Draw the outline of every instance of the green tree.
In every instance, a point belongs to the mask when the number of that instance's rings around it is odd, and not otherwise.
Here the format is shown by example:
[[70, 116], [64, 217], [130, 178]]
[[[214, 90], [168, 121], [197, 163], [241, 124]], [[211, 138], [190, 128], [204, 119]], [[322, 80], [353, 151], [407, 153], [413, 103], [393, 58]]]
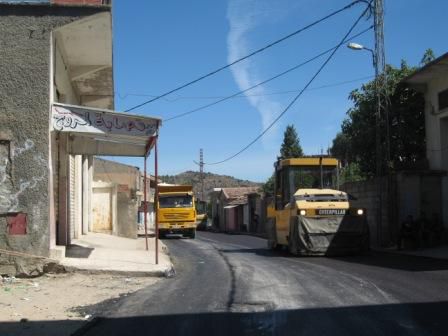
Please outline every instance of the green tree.
[[434, 53], [432, 49], [427, 49], [424, 54], [420, 62], [420, 66], [423, 66], [429, 63], [435, 59], [435, 57]]
[[270, 177], [269, 177], [267, 181], [263, 184], [262, 188], [261, 188], [263, 192], [267, 195], [272, 196], [274, 193], [274, 188], [275, 178], [274, 174]]
[[300, 141], [295, 128], [294, 125], [288, 125], [284, 133], [284, 137], [283, 142], [280, 149], [280, 155], [279, 159], [284, 159], [298, 157], [303, 156], [303, 151], [300, 145]]
[[347, 135], [341, 132], [338, 132], [335, 138], [333, 139], [332, 146], [330, 149], [330, 155], [337, 158], [341, 161], [343, 166], [344, 164], [352, 160], [351, 159], [350, 154], [351, 154], [350, 145], [350, 141]]
[[[389, 120], [390, 162], [386, 162], [385, 155], [379, 158], [384, 171], [386, 166], [399, 170], [417, 168], [425, 157], [424, 99], [422, 95], [407, 86], [402, 80], [414, 72], [417, 68], [408, 66], [403, 60], [399, 69], [389, 65], [386, 67], [387, 85], [387, 98], [389, 102]], [[356, 163], [356, 168], [363, 177], [374, 176], [376, 169], [376, 130], [375, 126], [376, 98], [375, 81], [373, 80], [363, 85], [350, 93], [349, 98], [353, 103], [353, 107], [347, 111], [347, 115], [341, 126], [341, 131], [333, 141], [332, 154], [341, 160], [351, 163]], [[386, 148], [386, 121], [382, 115], [380, 127], [382, 131], [381, 143], [382, 149]], [[427, 60], [432, 55], [426, 51]]]
[[[279, 160], [297, 157], [303, 156], [304, 154], [300, 144], [299, 138], [296, 131], [294, 125], [288, 125], [284, 133], [284, 137], [283, 142], [280, 149], [280, 155], [278, 158]], [[273, 174], [265, 183], [262, 187], [263, 192], [268, 195], [273, 195], [274, 191], [275, 176]]]

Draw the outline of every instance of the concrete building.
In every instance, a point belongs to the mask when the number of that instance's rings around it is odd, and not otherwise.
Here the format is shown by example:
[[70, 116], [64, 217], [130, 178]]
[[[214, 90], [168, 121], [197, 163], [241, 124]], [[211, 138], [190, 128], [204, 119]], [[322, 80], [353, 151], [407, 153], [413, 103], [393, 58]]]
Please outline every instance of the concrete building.
[[137, 193], [141, 192], [140, 185], [140, 172], [139, 168], [116, 162], [95, 157], [93, 164], [92, 205], [92, 231], [113, 234], [119, 236], [130, 238], [137, 238], [137, 229], [139, 198]]
[[210, 198], [212, 214], [212, 224], [216, 230], [226, 232], [248, 232], [259, 233], [264, 232], [261, 224], [264, 220], [260, 195], [258, 193], [258, 187], [239, 187], [235, 188], [215, 188], [210, 194]]
[[[126, 164], [95, 157], [93, 167], [92, 205], [93, 225], [93, 231], [111, 233], [115, 235], [131, 238], [137, 238], [138, 235], [144, 235], [144, 178], [143, 174], [138, 167], [131, 166]], [[155, 181], [154, 176], [148, 174], [147, 179], [147, 195], [148, 229], [153, 233], [155, 222], [154, 203]], [[98, 229], [94, 229], [97, 223]]]
[[75, 238], [92, 230], [92, 200], [93, 155], [145, 156], [155, 143], [160, 119], [113, 112], [114, 92], [112, 62], [112, 27], [111, 6], [108, 1], [55, 1], [16, 2], [10, 3], [0, 0], [0, 120], [0, 273], [30, 273], [37, 267], [36, 260], [9, 255], [7, 251], [45, 257], [63, 255], [64, 249]]
[[426, 140], [426, 154], [429, 164], [429, 168], [434, 171], [441, 173], [441, 179], [442, 183], [438, 182], [439, 189], [441, 186], [441, 207], [443, 211], [443, 221], [448, 229], [448, 123], [448, 53], [445, 54], [424, 66], [407, 78], [405, 80], [410, 86], [424, 94], [425, 100], [425, 118]]

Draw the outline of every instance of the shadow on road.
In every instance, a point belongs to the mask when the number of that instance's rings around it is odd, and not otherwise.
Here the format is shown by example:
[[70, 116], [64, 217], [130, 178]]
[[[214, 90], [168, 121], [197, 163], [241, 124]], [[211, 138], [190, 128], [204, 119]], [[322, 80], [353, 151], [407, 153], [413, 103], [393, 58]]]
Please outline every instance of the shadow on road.
[[274, 251], [263, 248], [250, 249], [252, 248], [242, 249], [234, 248], [236, 249], [219, 249], [220, 252], [225, 253], [245, 253], [254, 254], [265, 257], [273, 258], [277, 257], [299, 259], [305, 261], [310, 261], [321, 258], [332, 259], [344, 262], [362, 264], [371, 266], [401, 270], [412, 272], [420, 272], [433, 271], [448, 270], [448, 260], [435, 259], [426, 257], [403, 255], [374, 251], [364, 255], [336, 256], [329, 257], [309, 256], [294, 256], [284, 250], [282, 251]]
[[[117, 335], [127, 336], [144, 335], [208, 335], [309, 335], [431, 335], [446, 335], [446, 311], [448, 311], [448, 302], [434, 302], [428, 303], [393, 304], [383, 305], [301, 309], [258, 312], [227, 312], [128, 317], [118, 318], [96, 318], [72, 336], [102, 335], [112, 336]], [[53, 321], [50, 322], [0, 323], [0, 335], [49, 335], [44, 331], [53, 330], [52, 336], [56, 330], [64, 334], [65, 324], [70, 321]]]

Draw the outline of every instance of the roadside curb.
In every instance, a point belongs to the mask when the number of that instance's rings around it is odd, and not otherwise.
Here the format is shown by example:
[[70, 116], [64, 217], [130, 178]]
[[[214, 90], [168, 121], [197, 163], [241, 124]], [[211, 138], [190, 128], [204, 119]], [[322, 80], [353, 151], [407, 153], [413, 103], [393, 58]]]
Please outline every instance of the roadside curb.
[[164, 277], [168, 278], [174, 276], [171, 274], [175, 274], [174, 266], [171, 264], [170, 266], [162, 270], [150, 271], [131, 271], [111, 270], [89, 269], [80, 268], [72, 266], [64, 266], [66, 271], [72, 273], [96, 274], [104, 274], [124, 276], [137, 277]]
[[144, 277], [171, 278], [176, 274], [168, 247], [163, 242], [159, 241], [160, 246], [159, 251], [159, 255], [163, 254], [164, 255], [162, 259], [158, 259], [162, 262], [157, 265], [148, 265], [145, 270], [135, 268], [127, 269], [118, 265], [112, 265], [108, 266], [91, 264], [92, 265], [79, 264], [77, 265], [70, 262], [65, 262], [62, 259], [59, 263], [64, 269], [67, 272], [73, 273], [96, 274], [103, 274], [133, 277]]

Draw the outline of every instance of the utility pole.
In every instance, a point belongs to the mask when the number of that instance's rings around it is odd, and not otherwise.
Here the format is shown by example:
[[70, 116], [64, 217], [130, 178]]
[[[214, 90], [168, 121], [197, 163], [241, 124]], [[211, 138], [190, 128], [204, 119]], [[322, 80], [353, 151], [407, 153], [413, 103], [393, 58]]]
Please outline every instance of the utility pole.
[[195, 164], [199, 165], [200, 171], [201, 189], [201, 199], [204, 203], [205, 202], [204, 187], [204, 165], [203, 154], [203, 150], [201, 147], [199, 155], [199, 162], [193, 161]]
[[375, 43], [374, 55], [373, 59], [375, 70], [375, 76], [376, 96], [377, 102], [375, 118], [376, 124], [376, 153], [377, 157], [376, 162], [376, 176], [382, 176], [382, 160], [383, 156], [382, 150], [381, 131], [382, 111], [385, 111], [384, 107], [386, 100], [386, 93], [387, 83], [385, 69], [386, 71], [384, 41], [384, 23], [383, 19], [384, 15], [383, 4], [383, 0], [374, 0], [374, 21]]
[[204, 187], [204, 165], [203, 154], [203, 150], [201, 147], [200, 152], [200, 165], [199, 163], [200, 168], [201, 186], [201, 191], [202, 201], [205, 202]]
[[[382, 219], [383, 211], [383, 176], [386, 175], [385, 184], [385, 193], [387, 196], [388, 220], [392, 214], [391, 195], [389, 188], [391, 184], [390, 165], [390, 147], [389, 114], [388, 82], [386, 70], [384, 39], [384, 0], [373, 0], [374, 31], [375, 33], [375, 46], [373, 50], [356, 43], [350, 43], [346, 46], [354, 50], [367, 50], [371, 52], [375, 71], [375, 77], [374, 84], [376, 105], [375, 112], [375, 144], [376, 166], [375, 172], [377, 187], [377, 209], [376, 214], [377, 236], [377, 241], [380, 246], [383, 245], [383, 235], [382, 231], [383, 227]], [[382, 130], [386, 130], [384, 135], [385, 145], [383, 149], [383, 137]], [[383, 167], [384, 160], [386, 163], [386, 174], [384, 174]]]
[[[378, 199], [377, 224], [377, 234], [378, 244], [382, 246], [382, 233], [383, 225], [382, 221], [383, 209], [383, 186], [382, 182], [383, 170], [383, 157], [387, 160], [386, 169], [388, 169], [390, 159], [389, 140], [389, 123], [387, 101], [387, 80], [384, 41], [384, 5], [383, 0], [374, 0], [374, 21], [375, 43], [375, 47], [373, 55], [373, 59], [375, 70], [375, 86], [377, 103], [375, 116], [376, 138], [376, 171]], [[383, 113], [384, 111], [385, 133], [386, 144], [384, 156], [383, 156], [382, 135], [382, 129]], [[385, 191], [388, 195], [389, 191], [387, 182]]]

